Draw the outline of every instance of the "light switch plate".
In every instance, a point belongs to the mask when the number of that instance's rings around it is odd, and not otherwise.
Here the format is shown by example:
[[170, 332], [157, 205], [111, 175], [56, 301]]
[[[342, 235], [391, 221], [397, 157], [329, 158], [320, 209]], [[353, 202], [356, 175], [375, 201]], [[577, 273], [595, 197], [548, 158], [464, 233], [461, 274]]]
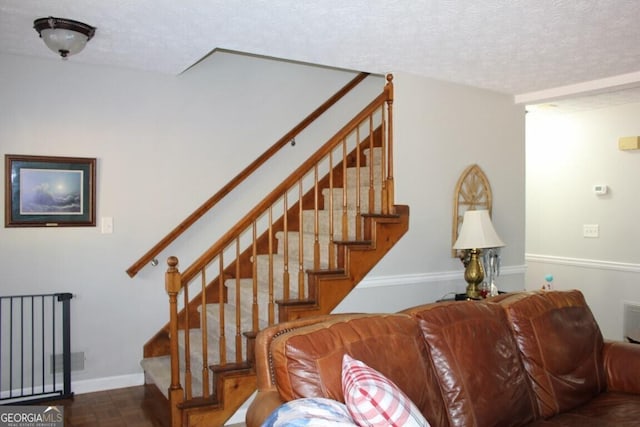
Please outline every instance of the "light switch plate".
[[599, 225], [597, 224], [584, 224], [583, 227], [583, 237], [588, 238], [598, 238], [599, 236]]
[[104, 234], [112, 234], [113, 232], [113, 218], [111, 217], [102, 217], [101, 220], [101, 233]]
[[603, 184], [597, 184], [599, 185], [594, 185], [593, 190], [596, 195], [606, 195], [608, 191], [608, 186]]

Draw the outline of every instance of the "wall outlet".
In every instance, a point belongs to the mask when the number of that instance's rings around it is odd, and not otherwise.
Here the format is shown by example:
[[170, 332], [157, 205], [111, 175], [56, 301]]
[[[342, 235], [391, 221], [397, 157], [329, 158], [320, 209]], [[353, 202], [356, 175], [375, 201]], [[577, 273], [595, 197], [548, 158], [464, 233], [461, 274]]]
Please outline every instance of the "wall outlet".
[[584, 224], [583, 227], [583, 237], [588, 238], [598, 238], [599, 236], [599, 225], [597, 224]]

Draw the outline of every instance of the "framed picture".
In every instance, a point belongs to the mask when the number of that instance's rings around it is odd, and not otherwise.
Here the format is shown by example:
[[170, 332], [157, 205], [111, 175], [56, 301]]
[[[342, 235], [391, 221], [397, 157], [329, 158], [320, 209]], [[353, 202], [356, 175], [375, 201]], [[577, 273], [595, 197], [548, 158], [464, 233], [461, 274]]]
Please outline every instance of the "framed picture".
[[16, 155], [5, 155], [5, 227], [17, 227], [96, 226], [95, 214], [96, 158], [56, 157]]

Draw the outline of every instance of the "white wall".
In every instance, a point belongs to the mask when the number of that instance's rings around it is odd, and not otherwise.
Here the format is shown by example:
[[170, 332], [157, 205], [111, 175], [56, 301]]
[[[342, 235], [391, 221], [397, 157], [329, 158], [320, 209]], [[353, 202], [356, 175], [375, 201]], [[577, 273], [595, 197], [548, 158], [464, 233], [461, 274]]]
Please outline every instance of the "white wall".
[[[0, 229], [0, 266], [3, 272], [3, 294], [69, 290], [76, 296], [72, 306], [74, 324], [72, 350], [86, 352], [85, 370], [73, 374], [74, 391], [123, 386], [128, 381], [141, 381], [139, 362], [142, 346], [167, 320], [167, 299], [163, 285], [165, 255], [187, 253], [186, 244], [178, 244], [160, 257], [161, 266], [144, 270], [132, 280], [124, 270], [163, 235], [311, 110], [353, 77], [353, 73], [228, 54], [219, 55], [178, 77], [78, 65], [71, 61], [44, 61], [15, 56], [0, 56], [0, 145], [2, 153], [98, 157], [98, 216], [114, 217], [114, 234], [104, 235], [96, 228], [34, 229]], [[497, 280], [502, 289], [515, 290], [524, 288], [524, 112], [509, 96], [400, 73], [395, 76], [396, 201], [411, 206], [410, 231], [337, 311], [392, 311], [436, 299], [451, 292], [462, 292], [465, 287], [461, 262], [450, 257], [453, 192], [460, 174], [469, 164], [478, 163], [491, 181], [494, 199], [494, 226], [507, 245], [503, 252], [503, 275]], [[237, 210], [219, 209], [215, 219], [220, 229], [237, 215]], [[231, 203], [243, 203], [245, 198], [260, 192], [249, 185]], [[379, 93], [383, 82], [379, 77], [369, 84]], [[269, 120], [246, 120], [246, 113]], [[306, 140], [303, 136], [296, 146], [301, 152]]]
[[[640, 277], [640, 256], [637, 250], [640, 232], [637, 222], [640, 211], [637, 184], [640, 180], [640, 151], [620, 151], [617, 146], [619, 137], [640, 134], [640, 103], [566, 114], [543, 111], [527, 113], [526, 154], [527, 164], [526, 187], [526, 216], [527, 288], [534, 289], [540, 287], [548, 273], [554, 276], [554, 287], [560, 289], [576, 288], [583, 291], [605, 336], [611, 339], [622, 339], [623, 318], [622, 311], [624, 301], [640, 302], [637, 291]], [[599, 224], [600, 238], [583, 238], [583, 224]], [[602, 196], [594, 195], [593, 186], [597, 184], [609, 185], [609, 194]]]

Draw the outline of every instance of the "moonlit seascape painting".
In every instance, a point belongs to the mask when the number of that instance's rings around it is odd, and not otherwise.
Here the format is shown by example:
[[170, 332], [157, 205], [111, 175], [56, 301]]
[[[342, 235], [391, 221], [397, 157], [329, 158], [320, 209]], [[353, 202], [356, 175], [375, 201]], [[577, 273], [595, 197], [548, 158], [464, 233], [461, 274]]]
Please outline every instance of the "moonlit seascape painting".
[[5, 154], [5, 227], [95, 227], [96, 223], [95, 211], [96, 191], [96, 158], [25, 155]]
[[82, 196], [83, 192], [83, 170], [36, 169], [22, 168], [20, 172], [20, 215], [83, 215], [83, 210]]

